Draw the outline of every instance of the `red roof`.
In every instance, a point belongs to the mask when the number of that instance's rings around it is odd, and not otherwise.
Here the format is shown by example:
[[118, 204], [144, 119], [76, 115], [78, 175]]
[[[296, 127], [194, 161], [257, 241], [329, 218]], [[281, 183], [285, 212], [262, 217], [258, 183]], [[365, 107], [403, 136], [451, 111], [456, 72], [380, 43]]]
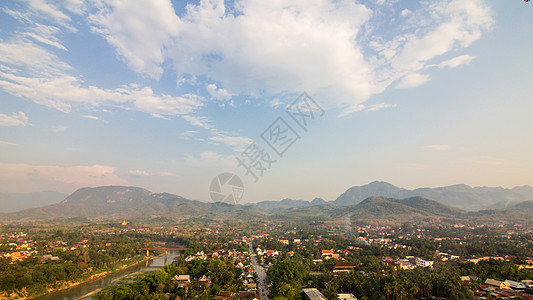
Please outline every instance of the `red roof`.
[[505, 297], [509, 297], [514, 296], [514, 293], [505, 291], [501, 291], [500, 293], [499, 291], [499, 295]]

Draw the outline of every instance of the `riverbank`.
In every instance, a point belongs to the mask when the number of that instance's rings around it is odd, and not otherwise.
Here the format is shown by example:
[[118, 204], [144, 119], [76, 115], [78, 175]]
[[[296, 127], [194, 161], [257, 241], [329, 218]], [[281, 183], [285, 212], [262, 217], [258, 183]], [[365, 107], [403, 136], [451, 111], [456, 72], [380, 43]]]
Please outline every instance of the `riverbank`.
[[131, 261], [131, 259], [124, 264], [119, 265], [115, 267], [112, 271], [109, 270], [94, 274], [87, 278], [79, 281], [73, 282], [67, 282], [60, 287], [46, 290], [48, 291], [28, 299], [37, 298], [44, 295], [61, 291], [78, 286], [79, 285], [89, 283], [93, 281], [97, 280], [133, 266], [149, 261], [161, 256], [159, 256], [147, 256], [149, 257], [144, 256], [144, 258], [140, 260]]
[[26, 289], [14, 292], [8, 295], [4, 293], [0, 295], [0, 300], [31, 299], [38, 299], [38, 298], [49, 294], [67, 290], [71, 288], [97, 280], [134, 266], [140, 264], [146, 263], [146, 262], [157, 258], [161, 256], [147, 256], [133, 258], [125, 261], [122, 261], [113, 266], [113, 270], [107, 270], [103, 271], [93, 274], [88, 277], [75, 281], [63, 282], [60, 286], [54, 287], [47, 287], [45, 291], [40, 293], [34, 294], [30, 294]]

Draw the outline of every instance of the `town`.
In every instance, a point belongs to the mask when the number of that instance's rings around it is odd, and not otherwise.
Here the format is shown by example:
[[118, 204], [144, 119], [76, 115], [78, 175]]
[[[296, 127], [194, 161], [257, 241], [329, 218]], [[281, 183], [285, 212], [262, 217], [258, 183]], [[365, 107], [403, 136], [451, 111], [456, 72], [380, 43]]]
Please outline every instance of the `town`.
[[[148, 273], [134, 281], [108, 287], [94, 296], [100, 299], [126, 299], [144, 295], [159, 295], [167, 299], [451, 299], [532, 299], [533, 255], [532, 227], [514, 224], [493, 226], [461, 224], [426, 226], [407, 224], [399, 226], [356, 225], [348, 227], [332, 223], [287, 223], [282, 224], [233, 222], [182, 222], [178, 224], [145, 225], [125, 222], [119, 223], [84, 225], [57, 230], [44, 226], [39, 228], [4, 226], [0, 235], [1, 264], [0, 283], [4, 297], [29, 296], [62, 288], [105, 271], [109, 272], [146, 259], [146, 253], [143, 249], [172, 245], [183, 245], [185, 249], [174, 262], [157, 271]], [[161, 251], [153, 251], [153, 255], [163, 255]]]

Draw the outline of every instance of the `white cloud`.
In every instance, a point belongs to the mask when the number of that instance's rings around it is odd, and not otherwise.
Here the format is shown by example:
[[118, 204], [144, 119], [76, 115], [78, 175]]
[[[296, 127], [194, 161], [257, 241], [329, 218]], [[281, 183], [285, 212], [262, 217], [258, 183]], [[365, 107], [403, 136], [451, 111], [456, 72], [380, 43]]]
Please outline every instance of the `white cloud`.
[[442, 145], [436, 144], [438, 145], [429, 145], [422, 147], [425, 149], [432, 150], [436, 150], [441, 151], [450, 150], [452, 146], [443, 144]]
[[428, 81], [430, 76], [418, 72], [424, 68], [432, 65], [431, 61], [436, 60], [442, 55], [450, 51], [466, 47], [481, 37], [482, 33], [491, 30], [494, 21], [490, 7], [478, 0], [456, 0], [450, 1], [429, 2], [419, 10], [414, 11], [410, 19], [411, 25], [406, 27], [409, 31], [403, 34], [399, 35], [388, 41], [376, 37], [370, 45], [380, 52], [380, 58], [376, 58], [376, 65], [383, 67], [379, 72], [382, 79], [382, 83], [386, 86], [399, 79], [397, 88], [408, 88], [415, 87]]
[[[29, 30], [0, 41], [0, 88], [16, 96], [25, 98], [42, 105], [48, 106], [63, 112], [69, 112], [78, 107], [96, 107], [108, 105], [120, 106], [124, 108], [141, 111], [157, 117], [179, 116], [192, 113], [198, 108], [203, 106], [203, 98], [193, 94], [188, 94], [177, 96], [155, 93], [151, 87], [134, 84], [124, 85], [120, 87], [107, 89], [85, 84], [81, 77], [73, 74], [73, 68], [67, 63], [63, 61], [46, 46], [51, 46], [62, 50], [66, 49], [57, 37], [61, 33], [57, 27], [30, 22]], [[30, 1], [30, 11], [40, 11], [47, 14], [53, 14], [53, 7], [41, 1]], [[72, 9], [80, 5], [79, 1], [71, 0]], [[61, 14], [57, 14], [54, 20], [62, 19]]]
[[96, 120], [100, 120], [100, 117], [92, 115], [82, 115], [81, 117], [88, 119]]
[[93, 86], [84, 86], [80, 79], [65, 73], [52, 77], [26, 77], [0, 71], [0, 86], [6, 91], [14, 95], [28, 99], [36, 103], [50, 107], [63, 112], [70, 112], [73, 106], [86, 106], [95, 107], [112, 104], [121, 106], [126, 109], [132, 109], [154, 115], [173, 116], [185, 115], [193, 112], [198, 108], [203, 106], [202, 97], [192, 94], [187, 94], [179, 96], [173, 96], [154, 93], [150, 87], [143, 87], [136, 85], [129, 85], [114, 89], [104, 89]]
[[[195, 82], [197, 77], [218, 83], [205, 86], [213, 99], [228, 100], [232, 95], [243, 94], [255, 98], [305, 90], [337, 106], [346, 108], [345, 113], [357, 111], [358, 105], [392, 85], [401, 88], [413, 88], [428, 81], [431, 75], [420, 72], [430, 66], [451, 67], [466, 63], [470, 58], [466, 56], [445, 62], [440, 61], [443, 54], [467, 47], [489, 30], [494, 22], [490, 7], [480, 0], [455, 0], [422, 2], [418, 10], [400, 12], [404, 17], [400, 25], [387, 22], [371, 24], [374, 16], [383, 17], [379, 10], [391, 10], [392, 1], [369, 2], [365, 5], [351, 1], [316, 0], [312, 5], [304, 1], [291, 2], [252, 0], [236, 2], [231, 8], [227, 8], [222, 0], [201, 0], [199, 4], [189, 4], [177, 16], [170, 0], [138, 1], [98, 1], [85, 4], [80, 0], [70, 0], [64, 11], [43, 0], [30, 0], [30, 12], [67, 29], [72, 20], [67, 12], [85, 16], [94, 32], [103, 36], [132, 70], [157, 79], [164, 73], [163, 67], [173, 67], [178, 76], [177, 85]], [[40, 46], [40, 44], [64, 50], [54, 26], [45, 27], [30, 21], [29, 16], [4, 8], [11, 15], [34, 26], [17, 38], [0, 41], [0, 62], [4, 64], [0, 70], [0, 87], [11, 93], [63, 111], [69, 111], [74, 104], [96, 106], [110, 103], [146, 112], [156, 117], [189, 114], [202, 105], [202, 97], [158, 95], [148, 87], [128, 85], [121, 88], [107, 89], [86, 85], [78, 75], [72, 75], [71, 66]], [[374, 48], [379, 54], [374, 56], [371, 51], [362, 51], [368, 47]], [[379, 32], [387, 32], [387, 36], [380, 36]], [[393, 32], [386, 26], [395, 26]], [[72, 99], [65, 97], [72, 92]], [[23, 77], [19, 71], [27, 71]]]
[[[125, 2], [119, 7], [107, 7], [96, 16], [105, 16], [105, 21], [94, 22], [97, 29], [109, 39], [114, 39], [111, 43], [134, 70], [154, 76], [158, 73], [136, 66], [146, 64], [160, 66], [165, 57], [171, 59], [179, 74], [205, 75], [220, 83], [225, 90], [252, 93], [265, 89], [272, 93], [293, 90], [313, 92], [323, 88], [339, 88], [360, 99], [366, 99], [373, 88], [363, 79], [372, 77], [371, 71], [365, 62], [359, 46], [353, 43], [361, 26], [370, 16], [371, 11], [362, 5], [347, 1], [332, 3], [326, 0], [318, 1], [313, 6], [303, 2], [287, 3], [255, 0], [236, 3], [235, 14], [226, 10], [223, 1], [203, 1], [198, 5], [189, 4], [183, 17], [169, 15], [169, 1], [153, 1], [150, 18], [132, 18], [138, 15], [136, 2]], [[129, 24], [122, 22], [124, 10], [130, 12], [129, 19], [139, 19], [147, 30], [137, 30], [137, 26], [125, 26], [117, 30], [112, 24]], [[137, 50], [140, 43], [153, 50], [143, 54]], [[218, 97], [228, 97], [224, 93]], [[158, 35], [153, 37], [155, 31]]]
[[150, 173], [146, 171], [142, 170], [131, 170], [133, 171], [129, 171], [129, 175], [131, 175], [137, 177], [148, 177], [152, 176], [169, 177], [174, 177], [179, 176], [173, 173], [167, 172], [160, 172]]
[[191, 125], [201, 127], [205, 129], [211, 130], [215, 128], [214, 127], [211, 120], [209, 118], [205, 117], [195, 116], [190, 115], [187, 115], [183, 116], [183, 120], [184, 119], [190, 123]]
[[197, 79], [196, 76], [192, 76], [186, 77], [182, 75], [183, 76], [178, 76], [178, 78], [176, 84], [178, 88], [179, 88], [186, 84], [190, 84], [193, 85], [197, 83]]
[[214, 152], [203, 152], [196, 155], [187, 154], [183, 159], [190, 165], [194, 167], [217, 167], [236, 168], [237, 162], [234, 155], [224, 155]]
[[[60, 25], [76, 33], [77, 29], [70, 25], [71, 18], [53, 4], [52, 4], [45, 0], [27, 0], [25, 1], [28, 5], [29, 10], [21, 17], [25, 18], [29, 22], [33, 23], [35, 19], [39, 19], [49, 21]], [[71, 4], [70, 7], [74, 7]], [[69, 2], [72, 3], [72, 1]]]
[[211, 137], [207, 138], [212, 141], [221, 143], [233, 149], [234, 151], [241, 152], [253, 142], [253, 140], [247, 137], [241, 136], [231, 136], [224, 133], [214, 133]]
[[0, 112], [0, 126], [27, 126], [31, 125], [28, 118], [25, 114], [24, 112], [17, 112], [19, 113], [14, 113], [11, 115], [1, 114]]
[[121, 185], [128, 185], [127, 181], [122, 179], [115, 174], [116, 168], [102, 165], [82, 166], [72, 166], [68, 167], [24, 164], [20, 164], [0, 163], [0, 179], [19, 182], [30, 182], [40, 180], [44, 180], [52, 182], [57, 182], [70, 184], [82, 187], [112, 185], [116, 184]]
[[[288, 2], [254, 0], [237, 2], [232, 10], [226, 8], [224, 2], [202, 0], [198, 5], [188, 4], [182, 16], [175, 15], [169, 1], [159, 0], [147, 5], [133, 1], [107, 6], [91, 18], [97, 31], [103, 34], [134, 70], [157, 78], [161, 72], [161, 65], [167, 59], [171, 60], [178, 74], [201, 75], [219, 82], [221, 86], [209, 85], [208, 90], [212, 97], [219, 99], [230, 97], [225, 93], [217, 93], [222, 88], [236, 93], [255, 94], [264, 91], [274, 95], [286, 91], [308, 91], [351, 110], [374, 94], [379, 93], [396, 81], [400, 80], [396, 86], [402, 88], [415, 87], [429, 80], [429, 76], [419, 73], [429, 62], [450, 51], [468, 46], [490, 28], [493, 22], [491, 9], [479, 0], [466, 0], [423, 2], [418, 11], [404, 10], [401, 14], [409, 18], [410, 26], [406, 26], [404, 32], [386, 40], [378, 36], [370, 43], [380, 51], [379, 57], [364, 57], [362, 50], [364, 40], [359, 39], [361, 31], [374, 13], [364, 5], [348, 1], [316, 0], [312, 6], [305, 2]], [[378, 1], [376, 9], [390, 9], [390, 5]], [[115, 24], [127, 24], [120, 27]]]
[[425, 74], [417, 73], [409, 73], [401, 78], [399, 82], [397, 83], [396, 87], [399, 88], [411, 88], [416, 87], [423, 84], [428, 81], [429, 81], [429, 76]]
[[272, 100], [269, 103], [271, 107], [276, 108], [285, 104], [278, 99], [280, 98], [276, 98]]
[[369, 105], [366, 111], [377, 111], [386, 108], [394, 108], [398, 106], [396, 104], [378, 103], [379, 104], [375, 104]]
[[149, 176], [151, 175], [147, 172], [142, 170], [133, 170], [129, 172], [130, 175], [137, 176]]
[[171, 120], [170, 118], [156, 113], [152, 114], [152, 117], [161, 119], [165, 120], [169, 121], [167, 120]]
[[0, 145], [15, 146], [19, 145], [17, 144], [12, 142], [4, 141], [0, 140]]
[[147, 74], [153, 78], [159, 79], [163, 72], [161, 65], [165, 59], [163, 51], [172, 36], [177, 33], [181, 21], [174, 13], [174, 9], [170, 1], [160, 0], [152, 0], [150, 1], [112, 1], [103, 3], [98, 12], [88, 17], [94, 31], [104, 36], [109, 43], [114, 46], [119, 54], [133, 71]]
[[218, 87], [214, 84], [208, 84], [206, 87], [206, 89], [211, 96], [213, 98], [217, 100], [227, 100], [231, 99], [231, 94], [226, 90], [222, 88], [216, 88]]
[[55, 132], [65, 132], [68, 128], [67, 126], [61, 125], [57, 125], [54, 129]]
[[61, 31], [58, 27], [39, 24], [40, 23], [35, 23], [32, 28], [25, 32], [22, 32], [18, 35], [32, 38], [34, 40], [47, 45], [63, 50], [67, 50], [64, 45], [61, 44], [60, 40], [55, 36]]
[[11, 67], [21, 71], [25, 71], [33, 75], [45, 76], [55, 76], [71, 69], [71, 66], [63, 62], [55, 54], [51, 53], [42, 47], [29, 40], [25, 39], [15, 38], [14, 40], [6, 41], [0, 40], [0, 63], [10, 65]]
[[178, 175], [174, 173], [168, 172], [157, 172], [152, 174], [155, 176], [170, 177], [177, 177]]
[[461, 65], [465, 64], [469, 64], [475, 57], [476, 56], [466, 55], [461, 55], [440, 63], [438, 65], [439, 68], [443, 68], [447, 67], [454, 68]]
[[409, 9], [405, 9], [401, 11], [401, 13], [402, 17], [406, 17], [412, 14], [412, 10], [411, 12]]
[[373, 104], [369, 105], [359, 104], [346, 108], [343, 112], [338, 115], [338, 117], [344, 117], [350, 114], [357, 112], [363, 111], [374, 112], [382, 109], [389, 108], [393, 108], [398, 106], [396, 104], [378, 103], [377, 104]]

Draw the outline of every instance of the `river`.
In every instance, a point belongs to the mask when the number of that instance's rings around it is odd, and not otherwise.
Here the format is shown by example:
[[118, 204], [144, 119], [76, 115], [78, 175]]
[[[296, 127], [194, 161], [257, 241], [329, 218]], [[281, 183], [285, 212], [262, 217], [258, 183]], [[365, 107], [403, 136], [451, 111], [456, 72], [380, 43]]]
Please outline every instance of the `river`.
[[[156, 270], [165, 266], [165, 256], [161, 256], [150, 260], [134, 265], [122, 270], [114, 272], [104, 277], [91, 281], [63, 290], [35, 298], [41, 300], [72, 300], [91, 299], [91, 295], [93, 295], [103, 288], [109, 285], [116, 284], [121, 279], [133, 273], [143, 273]], [[168, 264], [173, 262], [175, 257], [179, 256], [184, 251], [176, 250], [168, 250], [166, 262]]]

